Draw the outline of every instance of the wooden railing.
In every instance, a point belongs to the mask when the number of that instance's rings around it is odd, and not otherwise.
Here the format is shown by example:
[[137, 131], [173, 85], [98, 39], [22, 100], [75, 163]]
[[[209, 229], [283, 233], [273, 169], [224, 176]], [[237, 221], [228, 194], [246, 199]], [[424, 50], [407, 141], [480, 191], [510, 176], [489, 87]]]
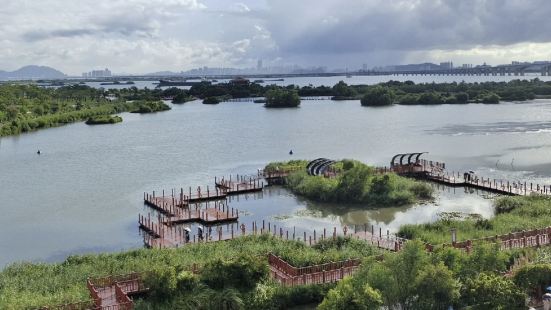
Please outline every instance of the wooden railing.
[[73, 303], [69, 303], [60, 305], [50, 306], [45, 306], [38, 309], [40, 310], [86, 310], [95, 309], [96, 307], [94, 301], [90, 300], [88, 301], [82, 301]]
[[134, 272], [134, 273], [115, 275], [111, 275], [103, 277], [91, 278], [88, 279], [89, 283], [95, 287], [108, 287], [120, 282], [125, 282], [132, 281], [141, 280], [141, 274], [139, 273]]
[[[134, 303], [129, 295], [146, 292], [148, 290], [143, 283], [140, 273], [128, 273], [130, 274], [115, 275], [105, 276], [107, 277], [91, 278], [87, 278], [87, 287], [90, 293], [91, 300], [62, 305], [41, 307], [40, 310], [133, 310]], [[114, 297], [116, 304], [103, 304], [103, 298], [112, 302]]]
[[346, 276], [353, 274], [358, 269], [361, 262], [359, 259], [351, 259], [343, 261], [335, 262], [303, 267], [295, 267], [279, 257], [270, 253], [268, 257], [272, 277], [281, 284], [289, 286], [311, 284], [316, 284], [331, 283], [340, 280]]
[[87, 286], [89, 290], [90, 294], [91, 297], [96, 307], [101, 307], [102, 305], [102, 300], [99, 295], [98, 291], [95, 287], [93, 283], [91, 281], [89, 277], [87, 280]]
[[526, 231], [515, 232], [507, 234], [463, 241], [450, 244], [443, 244], [443, 246], [450, 246], [470, 252], [472, 249], [473, 245], [481, 243], [498, 243], [501, 250], [506, 250], [518, 248], [537, 247], [551, 244], [551, 227], [541, 229], [537, 229]]

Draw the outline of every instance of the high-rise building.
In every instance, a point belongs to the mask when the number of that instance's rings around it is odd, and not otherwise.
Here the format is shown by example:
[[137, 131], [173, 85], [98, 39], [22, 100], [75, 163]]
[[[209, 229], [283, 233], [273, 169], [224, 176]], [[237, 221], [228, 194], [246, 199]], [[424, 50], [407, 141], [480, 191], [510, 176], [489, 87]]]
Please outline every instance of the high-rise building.
[[106, 68], [105, 70], [93, 70], [89, 72], [86, 72], [82, 74], [82, 77], [87, 78], [96, 78], [111, 77], [112, 75], [111, 71], [110, 70]]
[[441, 62], [440, 65], [441, 68], [444, 69], [448, 70], [453, 69], [453, 63], [450, 61], [446, 62]]
[[263, 67], [263, 63], [262, 59], [258, 59], [257, 64], [257, 69], [258, 71], [262, 70]]

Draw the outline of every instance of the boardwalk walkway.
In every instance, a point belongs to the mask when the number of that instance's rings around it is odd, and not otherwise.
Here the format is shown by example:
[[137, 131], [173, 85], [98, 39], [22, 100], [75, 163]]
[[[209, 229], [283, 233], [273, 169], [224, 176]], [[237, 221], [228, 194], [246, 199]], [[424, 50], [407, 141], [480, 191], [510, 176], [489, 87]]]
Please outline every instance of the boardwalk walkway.
[[545, 246], [551, 244], [551, 227], [527, 231], [513, 232], [506, 234], [482, 238], [462, 241], [449, 244], [444, 244], [441, 246], [449, 246], [470, 252], [475, 245], [486, 243], [495, 243], [499, 244], [501, 250], [506, 250], [522, 248], [528, 248]]
[[353, 274], [358, 270], [361, 262], [359, 259], [352, 259], [344, 261], [335, 262], [331, 262], [323, 264], [304, 267], [294, 267], [281, 258], [271, 253], [268, 254], [268, 259], [271, 277], [279, 283], [286, 286], [290, 286], [316, 284], [320, 284], [337, 282], [345, 277]]
[[257, 192], [262, 191], [264, 187], [264, 182], [261, 177], [241, 176], [237, 175], [233, 180], [231, 174], [229, 179], [222, 178], [220, 179], [215, 178], [215, 184], [217, 188], [229, 195], [246, 194], [244, 193]]
[[134, 308], [134, 301], [129, 297], [145, 293], [150, 290], [144, 285], [141, 274], [137, 273], [129, 273], [131, 274], [115, 275], [98, 278], [87, 278], [87, 286], [92, 300], [68, 304], [42, 307], [41, 310], [131, 310]]

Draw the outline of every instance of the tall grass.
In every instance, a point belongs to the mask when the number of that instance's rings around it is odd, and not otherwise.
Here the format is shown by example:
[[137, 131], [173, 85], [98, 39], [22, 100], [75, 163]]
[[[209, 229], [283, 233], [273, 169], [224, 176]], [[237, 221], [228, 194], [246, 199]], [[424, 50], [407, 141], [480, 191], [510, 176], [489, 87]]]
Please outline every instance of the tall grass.
[[551, 226], [551, 199], [546, 197], [536, 196], [530, 197], [501, 197], [496, 200], [494, 204], [496, 215], [494, 218], [488, 220], [482, 219], [467, 219], [463, 220], [445, 219], [441, 219], [433, 223], [414, 225], [405, 225], [400, 228], [399, 235], [409, 239], [419, 239], [434, 244], [448, 243], [451, 242], [451, 229], [457, 229], [457, 240], [466, 240], [498, 235], [519, 231], [537, 229]]
[[200, 269], [211, 262], [219, 260], [225, 261], [245, 254], [253, 256], [267, 264], [266, 254], [271, 252], [286, 259], [295, 266], [303, 266], [352, 258], [361, 258], [378, 252], [362, 241], [354, 240], [340, 240], [334, 243], [326, 242], [317, 247], [310, 247], [300, 242], [283, 240], [267, 235], [261, 236], [248, 236], [224, 242], [191, 245], [176, 249], [140, 249], [120, 253], [83, 255], [71, 256], [61, 263], [48, 264], [36, 263], [16, 263], [5, 268], [0, 274], [0, 309], [18, 309], [65, 303], [89, 299], [89, 293], [85, 285], [87, 277], [101, 276], [126, 273], [134, 271], [145, 272], [152, 270], [171, 268], [177, 273], [191, 269], [195, 263]]
[[420, 199], [428, 199], [432, 198], [433, 190], [428, 184], [403, 177], [390, 173], [382, 175], [376, 174], [373, 168], [357, 161], [349, 161], [342, 161], [338, 168], [343, 171], [333, 178], [328, 178], [321, 176], [309, 176], [305, 170], [294, 172], [287, 179], [287, 187], [297, 194], [315, 201], [324, 202], [351, 203], [361, 203], [370, 206], [379, 207], [396, 206], [416, 203]]

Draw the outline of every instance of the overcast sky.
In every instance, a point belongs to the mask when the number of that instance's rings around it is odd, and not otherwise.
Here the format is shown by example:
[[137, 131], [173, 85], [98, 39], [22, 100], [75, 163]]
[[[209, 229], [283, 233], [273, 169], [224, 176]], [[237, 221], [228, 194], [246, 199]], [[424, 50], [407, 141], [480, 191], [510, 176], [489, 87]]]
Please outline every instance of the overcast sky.
[[144, 73], [165, 70], [180, 71], [202, 66], [246, 67], [256, 65], [257, 59], [262, 58], [265, 65], [290, 65], [360, 68], [364, 62], [370, 67], [379, 65], [452, 60], [454, 64], [486, 62], [490, 64], [508, 63], [513, 60], [528, 61], [551, 59], [551, 1], [539, 0], [323, 0], [165, 0], [0, 0], [0, 69], [13, 70], [28, 64], [49, 65], [70, 74], [107, 67], [117, 73]]

